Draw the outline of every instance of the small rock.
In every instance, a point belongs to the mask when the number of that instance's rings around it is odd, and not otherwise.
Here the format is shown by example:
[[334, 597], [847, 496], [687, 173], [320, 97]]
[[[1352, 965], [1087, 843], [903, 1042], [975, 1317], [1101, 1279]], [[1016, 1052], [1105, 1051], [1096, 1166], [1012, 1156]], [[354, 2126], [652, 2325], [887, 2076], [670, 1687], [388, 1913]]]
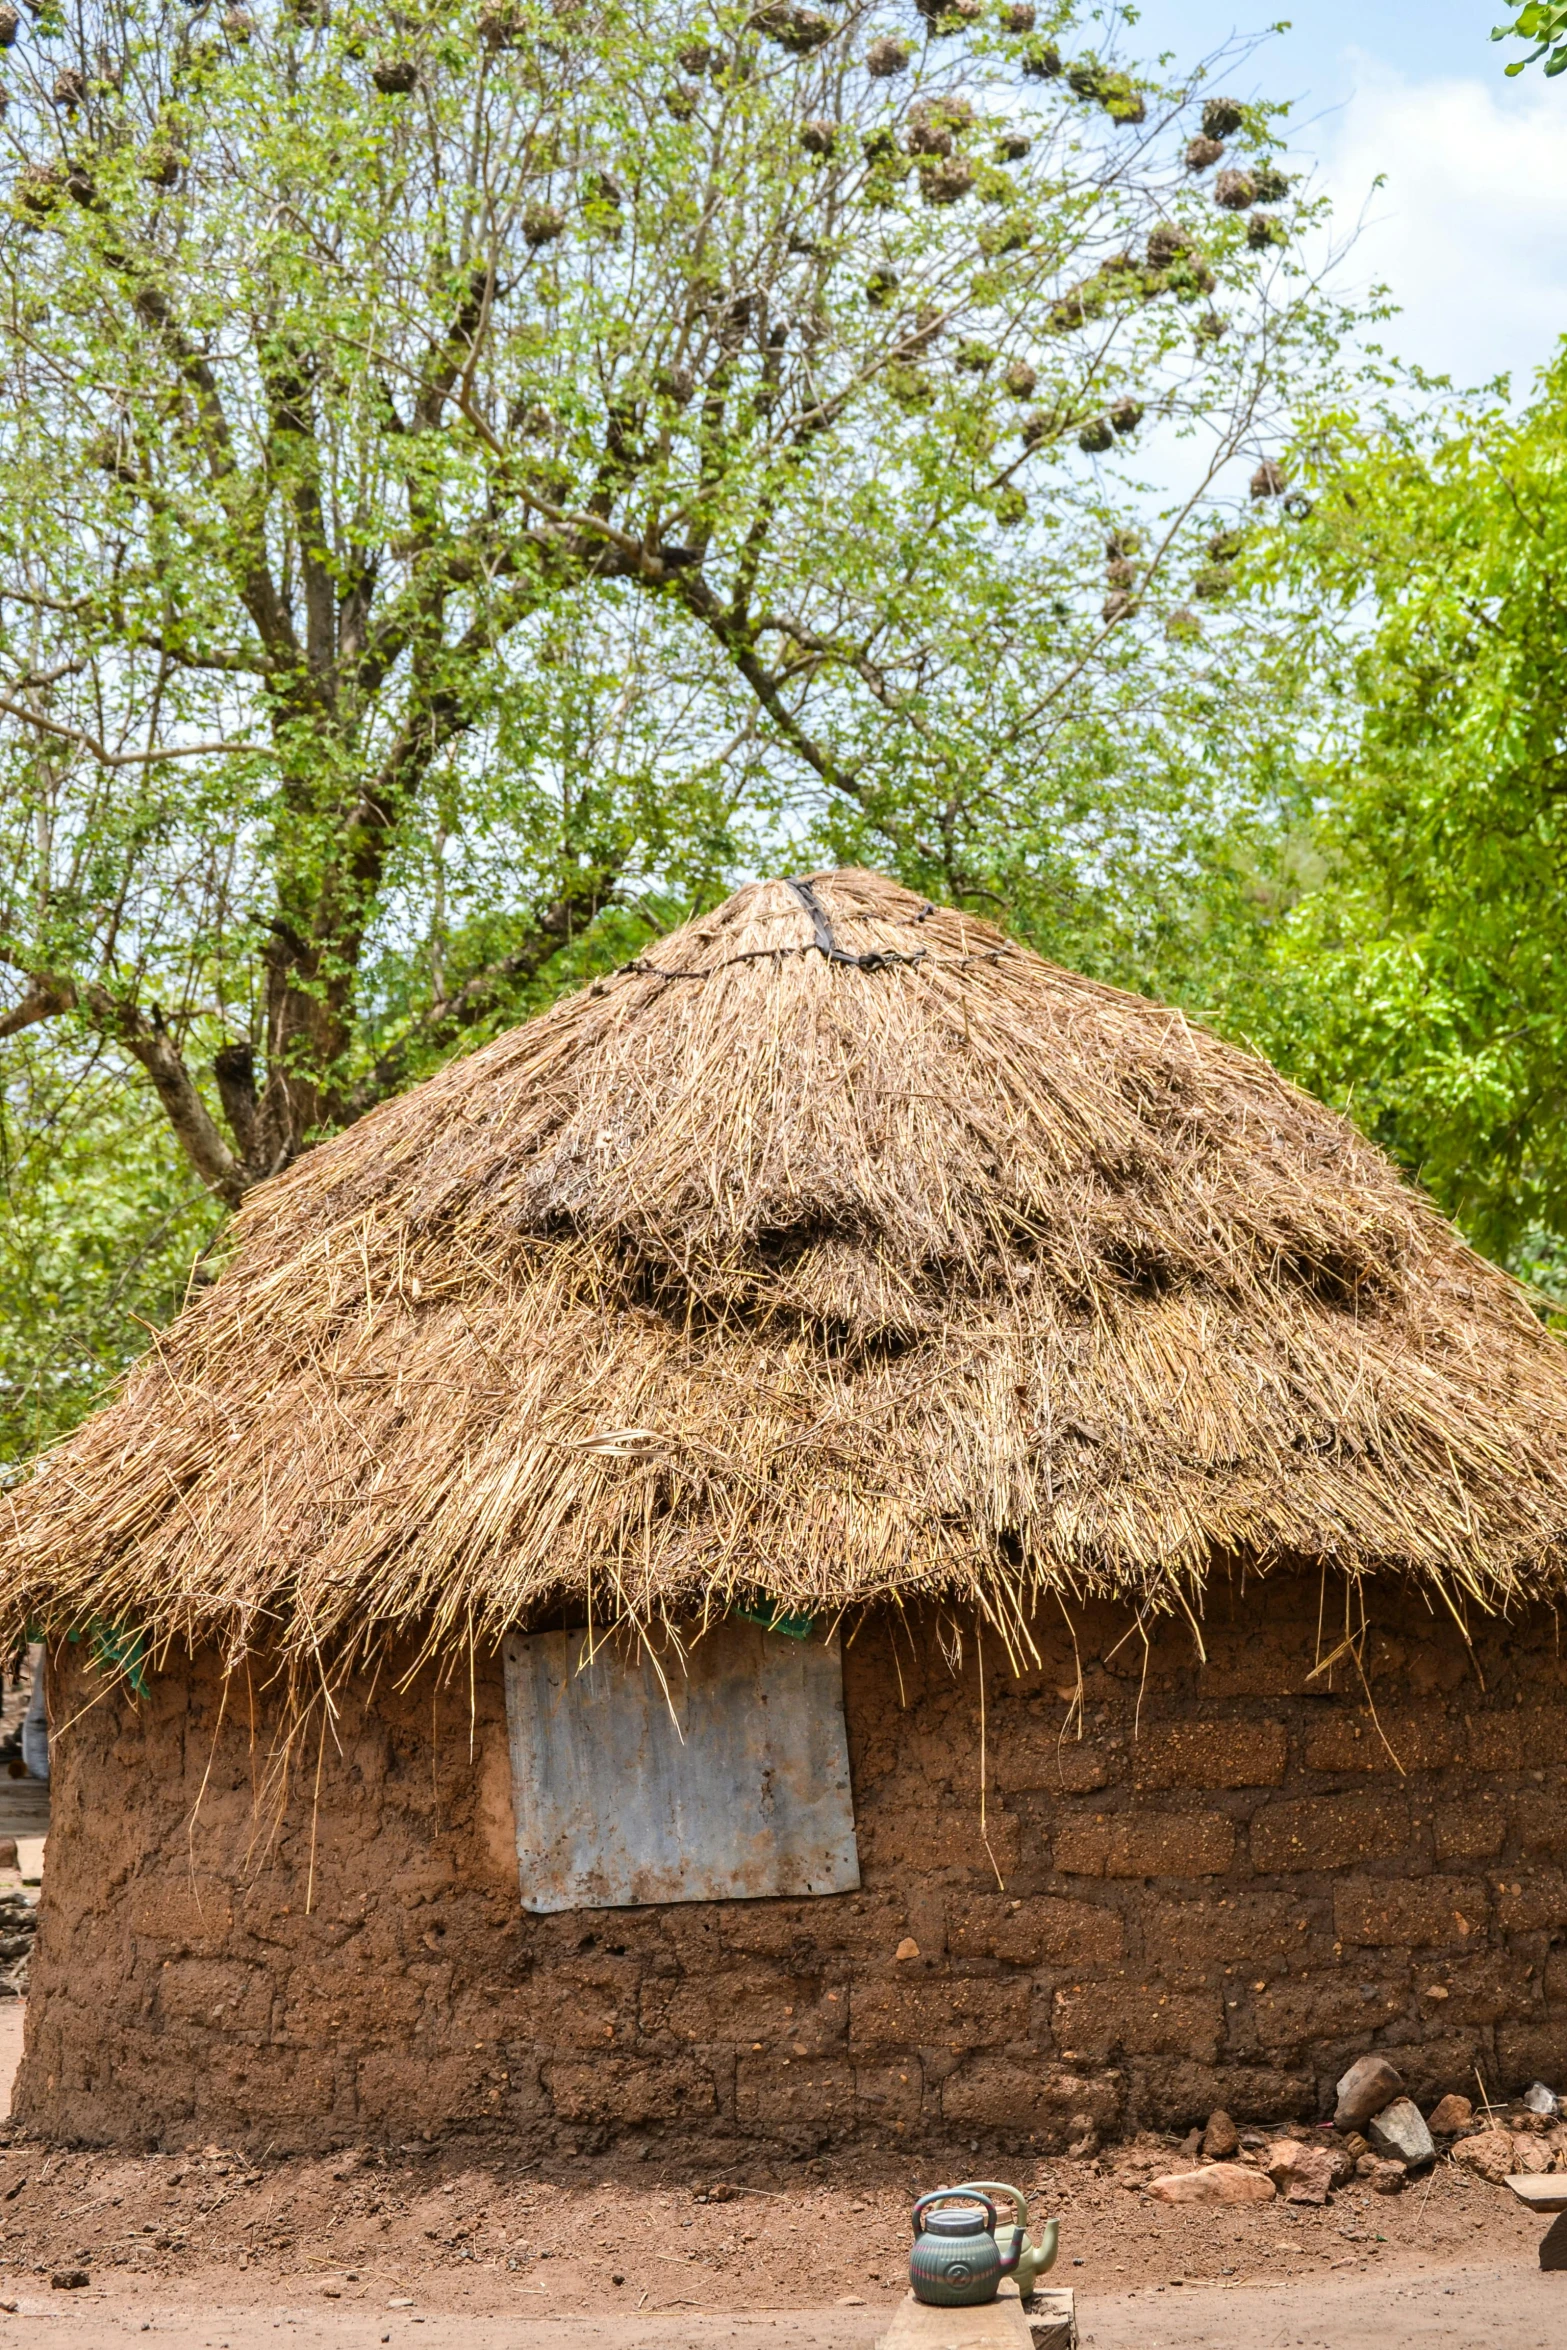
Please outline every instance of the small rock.
[[1335, 2125], [1342, 2130], [1353, 2130], [1361, 2127], [1402, 2093], [1402, 2078], [1384, 2056], [1368, 2055], [1356, 2060], [1337, 2084], [1337, 2104], [1334, 2117]]
[[1369, 2142], [1359, 2131], [1350, 2131], [1344, 2134], [1343, 2142], [1347, 2152], [1354, 2161], [1361, 2156], [1370, 2152]]
[[1459, 2141], [1453, 2150], [1454, 2160], [1499, 2184], [1512, 2172], [1514, 2161], [1514, 2143], [1511, 2134], [1496, 2128], [1490, 2128]]
[[1355, 2166], [1355, 2174], [1379, 2194], [1388, 2195], [1400, 2192], [1405, 2184], [1407, 2173], [1404, 2164], [1397, 2160], [1368, 2154], [1359, 2158]]
[[918, 1943], [912, 1936], [905, 1936], [899, 1943], [894, 1953], [895, 1961], [901, 1962], [918, 1959], [921, 1955]]
[[71, 2290], [87, 2287], [90, 2282], [89, 2272], [84, 2269], [73, 2268], [55, 2271], [51, 2276], [51, 2285], [52, 2289]]
[[1518, 2175], [1539, 2175], [1550, 2171], [1553, 2159], [1553, 2150], [1548, 2142], [1534, 2133], [1512, 2133], [1513, 2172]]
[[1334, 2180], [1334, 2153], [1326, 2145], [1305, 2143], [1292, 2139], [1282, 2139], [1269, 2148], [1263, 2159], [1267, 2174], [1289, 2203], [1321, 2205], [1327, 2203]]
[[1235, 2125], [1229, 2114], [1222, 2109], [1217, 2109], [1209, 2116], [1202, 2138], [1200, 2150], [1204, 2158], [1211, 2162], [1223, 2161], [1235, 2155], [1239, 2148], [1240, 2138]]
[[1374, 2150], [1403, 2161], [1408, 2167], [1419, 2168], [1435, 2160], [1436, 2148], [1425, 2120], [1412, 2100], [1400, 2096], [1370, 2119], [1367, 2132]]
[[1184, 2159], [1195, 2160], [1201, 2150], [1203, 2133], [1195, 2126], [1182, 2142], [1179, 2152]]
[[1522, 2102], [1530, 2112], [1548, 2118], [1554, 2118], [1560, 2109], [1560, 2102], [1555, 2093], [1544, 2084], [1536, 2080], [1524, 2094]]
[[1434, 2136], [1455, 2136], [1473, 2120], [1473, 2108], [1470, 2099], [1450, 2092], [1441, 2099], [1428, 2118], [1428, 2127]]
[[1149, 2194], [1164, 2202], [1174, 2204], [1239, 2204], [1274, 2200], [1275, 2189], [1271, 2181], [1259, 2171], [1238, 2164], [1218, 2163], [1193, 2171], [1162, 2176], [1149, 2182]]

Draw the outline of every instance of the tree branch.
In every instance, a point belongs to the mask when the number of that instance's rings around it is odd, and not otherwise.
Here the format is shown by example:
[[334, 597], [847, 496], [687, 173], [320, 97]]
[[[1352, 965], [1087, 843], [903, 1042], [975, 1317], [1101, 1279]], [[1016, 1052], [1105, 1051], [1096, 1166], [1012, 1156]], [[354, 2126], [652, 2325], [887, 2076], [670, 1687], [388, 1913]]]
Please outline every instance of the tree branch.
[[533, 978], [569, 940], [592, 921], [613, 896], [612, 883], [603, 876], [589, 886], [563, 894], [537, 918], [527, 943], [510, 955], [479, 969], [448, 996], [433, 1003], [400, 1038], [387, 1048], [349, 1094], [345, 1106], [348, 1117], [357, 1118], [399, 1087], [412, 1057], [421, 1050], [438, 1050], [491, 1011], [507, 985]]
[[91, 754], [95, 761], [108, 768], [143, 767], [191, 757], [236, 754], [259, 750], [265, 747], [251, 742], [208, 741], [190, 745], [160, 747], [151, 751], [116, 753], [87, 732], [47, 719], [24, 706], [0, 695], [0, 711], [13, 716], [51, 736], [71, 743]]

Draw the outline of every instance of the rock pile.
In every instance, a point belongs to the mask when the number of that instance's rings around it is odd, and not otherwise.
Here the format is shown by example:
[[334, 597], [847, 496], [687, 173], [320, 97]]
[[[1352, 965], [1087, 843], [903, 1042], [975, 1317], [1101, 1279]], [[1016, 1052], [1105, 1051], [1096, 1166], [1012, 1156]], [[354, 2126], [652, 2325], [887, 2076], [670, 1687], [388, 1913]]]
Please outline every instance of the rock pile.
[[1353, 2181], [1380, 2194], [1397, 2194], [1408, 2178], [1436, 2161], [1440, 2141], [1449, 2141], [1453, 2158], [1494, 2182], [1519, 2174], [1567, 2170], [1567, 2119], [1555, 2094], [1538, 2082], [1505, 2116], [1489, 2108], [1478, 2118], [1468, 2098], [1449, 2093], [1424, 2117], [1387, 2058], [1374, 2054], [1357, 2060], [1339, 2081], [1333, 2122], [1313, 2129], [1293, 2124], [1272, 2139], [1262, 2132], [1239, 2133], [1227, 2112], [1215, 2111], [1202, 2131], [1193, 2130], [1179, 2151], [1190, 2166], [1150, 2176], [1159, 2167], [1152, 2141], [1140, 2140], [1114, 2161], [1123, 2183], [1170, 2204], [1267, 2202], [1277, 2195], [1294, 2204], [1326, 2204], [1335, 2190]]

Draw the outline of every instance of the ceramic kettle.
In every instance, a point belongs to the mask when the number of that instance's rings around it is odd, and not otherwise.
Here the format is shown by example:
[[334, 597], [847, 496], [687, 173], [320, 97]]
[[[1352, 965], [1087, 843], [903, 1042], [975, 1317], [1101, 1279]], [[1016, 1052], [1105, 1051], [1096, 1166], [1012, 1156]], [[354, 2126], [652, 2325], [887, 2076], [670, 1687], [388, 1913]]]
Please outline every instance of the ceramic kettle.
[[[988, 2195], [973, 2187], [934, 2190], [920, 2197], [913, 2208], [914, 2241], [910, 2253], [909, 2272], [912, 2291], [919, 2302], [942, 2307], [974, 2306], [993, 2300], [1002, 2277], [1016, 2269], [1021, 2245], [1022, 2229], [1012, 2229], [1013, 2246], [1004, 2253], [996, 2238], [996, 2207]], [[937, 2208], [957, 2204], [966, 2208]]]

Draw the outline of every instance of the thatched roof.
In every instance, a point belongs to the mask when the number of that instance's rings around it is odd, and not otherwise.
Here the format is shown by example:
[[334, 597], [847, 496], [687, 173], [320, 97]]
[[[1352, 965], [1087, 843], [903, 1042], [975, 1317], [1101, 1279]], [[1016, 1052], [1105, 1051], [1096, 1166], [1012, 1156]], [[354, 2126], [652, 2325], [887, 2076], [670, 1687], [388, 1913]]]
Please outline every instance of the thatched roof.
[[246, 1203], [227, 1264], [111, 1401], [11, 1496], [11, 1587], [31, 1609], [288, 1648], [494, 1635], [563, 1600], [644, 1616], [767, 1596], [798, 1612], [945, 1592], [1005, 1620], [1033, 1587], [1191, 1605], [1215, 1556], [1414, 1575], [1462, 1607], [1557, 1589], [1567, 1520], [1567, 1356], [1513, 1282], [1474, 1255], [1353, 1128], [1178, 1013], [1058, 970], [971, 919], [857, 871], [816, 877], [817, 915], [790, 883], [759, 882], [626, 969], [473, 1053], [310, 1154]]

